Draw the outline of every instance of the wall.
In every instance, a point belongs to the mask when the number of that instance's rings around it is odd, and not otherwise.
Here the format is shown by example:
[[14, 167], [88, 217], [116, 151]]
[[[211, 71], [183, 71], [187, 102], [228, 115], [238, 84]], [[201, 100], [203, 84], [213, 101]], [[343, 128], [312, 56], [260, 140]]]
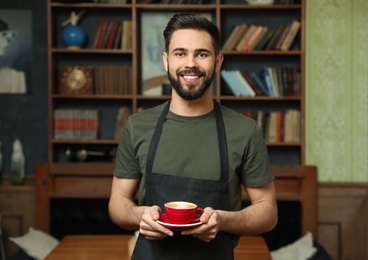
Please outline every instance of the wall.
[[368, 49], [367, 45], [368, 39], [368, 0], [327, 0], [323, 1], [315, 0], [308, 0], [306, 4], [306, 122], [306, 163], [319, 166], [319, 181], [368, 182], [368, 116]]
[[23, 95], [0, 94], [0, 119], [1, 123], [0, 134], [0, 142], [2, 143], [3, 165], [3, 173], [10, 173], [10, 160], [12, 149], [12, 145], [15, 138], [21, 138], [26, 159], [26, 174], [33, 174], [35, 162], [43, 162], [48, 160], [48, 102], [47, 97], [48, 93], [47, 82], [47, 33], [46, 28], [47, 24], [46, 7], [46, 0], [13, 0], [11, 1], [0, 1], [0, 9], [25, 9], [32, 10], [32, 17], [33, 21], [32, 26], [33, 36], [32, 41], [28, 43], [33, 45], [32, 80], [31, 93]]

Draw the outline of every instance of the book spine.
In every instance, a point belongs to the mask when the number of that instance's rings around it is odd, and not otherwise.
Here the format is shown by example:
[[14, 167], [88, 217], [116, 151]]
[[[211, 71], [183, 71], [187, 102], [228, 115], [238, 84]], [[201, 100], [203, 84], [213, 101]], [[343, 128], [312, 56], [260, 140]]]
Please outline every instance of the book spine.
[[257, 27], [256, 25], [252, 24], [242, 35], [238, 42], [234, 47], [236, 50], [240, 52], [241, 51], [243, 47], [249, 39], [256, 29]]
[[243, 77], [242, 73], [238, 70], [234, 71], [234, 72], [240, 81], [241, 84], [245, 89], [248, 95], [249, 96], [253, 97], [256, 96], [256, 93], [245, 78]]
[[111, 30], [109, 34], [106, 46], [107, 49], [113, 49], [115, 41], [116, 38], [118, 33], [119, 23], [118, 21], [114, 21], [111, 26]]
[[232, 79], [230, 75], [230, 72], [226, 70], [221, 70], [221, 75], [224, 80], [228, 86], [230, 90], [233, 94], [233, 95], [237, 96], [241, 96], [241, 94], [237, 87], [236, 88], [235, 83]]
[[102, 49], [103, 47], [104, 40], [105, 36], [108, 26], [108, 21], [104, 20], [103, 20], [101, 25], [101, 29], [98, 40], [97, 39], [97, 43], [96, 48], [98, 49]]
[[295, 20], [294, 20], [291, 25], [288, 33], [285, 38], [280, 47], [280, 50], [285, 51], [289, 50], [289, 49], [297, 34], [300, 28], [301, 24], [299, 21]]
[[247, 25], [243, 23], [241, 23], [238, 29], [232, 38], [226, 50], [229, 51], [233, 50], [240, 40], [242, 36], [243, 36], [247, 29]]
[[270, 96], [270, 94], [267, 89], [267, 86], [266, 88], [265, 84], [255, 72], [251, 71], [250, 74], [250, 75], [255, 82], [261, 89], [264, 95], [269, 96]]
[[246, 52], [249, 48], [251, 45], [260, 34], [262, 32], [263, 28], [262, 26], [257, 26], [255, 30], [251, 35], [248, 40], [244, 45], [241, 50], [242, 52]]

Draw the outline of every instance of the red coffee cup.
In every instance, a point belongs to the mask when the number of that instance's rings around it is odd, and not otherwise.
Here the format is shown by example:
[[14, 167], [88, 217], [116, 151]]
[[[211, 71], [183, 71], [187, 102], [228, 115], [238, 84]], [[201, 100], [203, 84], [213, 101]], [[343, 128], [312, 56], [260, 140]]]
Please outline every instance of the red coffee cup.
[[200, 212], [203, 214], [204, 210], [196, 205], [197, 204], [189, 202], [181, 201], [172, 201], [164, 204], [166, 215], [169, 221], [173, 224], [190, 224], [188, 223], [199, 221], [200, 217], [194, 218], [196, 217], [196, 213]]

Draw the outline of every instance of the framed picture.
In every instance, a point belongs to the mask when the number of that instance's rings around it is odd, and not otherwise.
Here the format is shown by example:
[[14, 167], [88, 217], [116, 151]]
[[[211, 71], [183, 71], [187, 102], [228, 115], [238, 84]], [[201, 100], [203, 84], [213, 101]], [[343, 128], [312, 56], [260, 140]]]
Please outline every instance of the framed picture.
[[[153, 96], [159, 96], [165, 94], [164, 90], [164, 86], [170, 85], [167, 77], [167, 73], [165, 70], [162, 59], [162, 53], [164, 52], [165, 46], [163, 35], [163, 32], [168, 22], [175, 13], [171, 12], [144, 12], [141, 16], [141, 26], [142, 24], [141, 33], [141, 70], [142, 80], [141, 84], [142, 88], [142, 95]], [[207, 19], [212, 20], [211, 13], [201, 13], [201, 15], [205, 16]]]
[[29, 93], [31, 89], [31, 78], [32, 50], [33, 43], [32, 36], [32, 14], [31, 10], [13, 9], [0, 9], [0, 94], [22, 94]]

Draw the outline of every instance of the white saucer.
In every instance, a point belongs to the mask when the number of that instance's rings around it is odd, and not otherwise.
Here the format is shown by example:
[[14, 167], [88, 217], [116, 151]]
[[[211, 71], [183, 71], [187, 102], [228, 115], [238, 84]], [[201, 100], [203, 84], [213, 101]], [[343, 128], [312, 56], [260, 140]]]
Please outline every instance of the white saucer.
[[165, 213], [163, 214], [161, 214], [160, 219], [156, 221], [158, 223], [166, 227], [171, 228], [179, 229], [195, 227], [203, 224], [199, 221], [190, 223], [188, 224], [177, 224], [169, 223], [169, 219], [168, 221], [167, 217]]

